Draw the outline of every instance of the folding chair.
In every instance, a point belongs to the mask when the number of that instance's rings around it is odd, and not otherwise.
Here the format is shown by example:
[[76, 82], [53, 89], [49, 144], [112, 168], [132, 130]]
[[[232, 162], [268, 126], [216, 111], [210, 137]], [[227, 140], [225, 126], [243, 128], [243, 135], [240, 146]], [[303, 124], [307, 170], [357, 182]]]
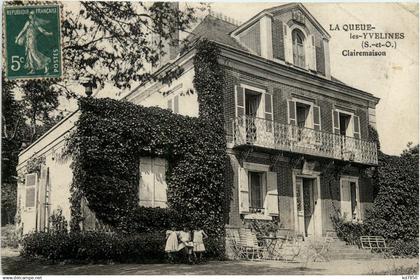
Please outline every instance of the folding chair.
[[250, 256], [252, 261], [256, 258], [261, 259], [264, 248], [258, 245], [258, 241], [255, 234], [252, 233], [250, 229], [240, 229], [240, 249], [241, 251], [244, 255], [246, 259], [250, 259], [249, 255]]
[[234, 255], [234, 259], [241, 259], [245, 258], [244, 252], [241, 250], [240, 245], [240, 240], [239, 233], [238, 229], [233, 229], [229, 228], [227, 229], [226, 230], [226, 236], [227, 244], [229, 248], [233, 253]]

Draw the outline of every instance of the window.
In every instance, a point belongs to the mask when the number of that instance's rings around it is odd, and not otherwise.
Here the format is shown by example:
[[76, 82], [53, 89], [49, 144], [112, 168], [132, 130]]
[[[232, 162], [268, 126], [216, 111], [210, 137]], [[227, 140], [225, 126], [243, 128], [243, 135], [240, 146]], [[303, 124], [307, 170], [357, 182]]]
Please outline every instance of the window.
[[167, 104], [167, 108], [173, 112], [174, 113], [179, 113], [179, 95], [176, 95], [172, 98], [168, 99]]
[[142, 157], [140, 160], [140, 175], [139, 198], [139, 202], [140, 206], [151, 207], [167, 207], [167, 197], [166, 172], [166, 160], [159, 158]]
[[361, 220], [360, 205], [359, 191], [358, 178], [356, 177], [351, 177], [343, 176], [340, 180], [340, 187], [341, 209], [341, 213], [344, 218], [348, 221], [355, 220]]
[[334, 133], [342, 136], [353, 137], [359, 139], [360, 139], [360, 121], [359, 117], [350, 112], [346, 112], [339, 110], [334, 110], [333, 113], [333, 125]]
[[243, 162], [243, 168], [239, 166], [238, 173], [238, 177], [239, 211], [241, 214], [258, 213], [264, 214], [266, 216], [279, 216], [278, 203], [277, 178], [277, 172], [269, 172], [269, 166], [265, 165], [247, 162]]
[[312, 125], [308, 122], [310, 121], [309, 115], [311, 107], [310, 105], [296, 102], [296, 109], [297, 125], [300, 127], [309, 127]]
[[321, 114], [320, 107], [311, 102], [297, 99], [293, 98], [294, 99], [288, 101], [288, 122], [289, 124], [301, 127], [309, 128], [317, 130], [321, 130]]
[[265, 181], [265, 177], [263, 181], [263, 178], [266, 174], [262, 172], [255, 172], [249, 171], [251, 172], [248, 172], [250, 200], [250, 208], [251, 212], [260, 212], [263, 208], [263, 200], [265, 196], [265, 187], [264, 185]]
[[299, 67], [304, 68], [306, 67], [305, 62], [305, 49], [304, 42], [305, 38], [303, 32], [298, 29], [294, 29], [292, 32], [293, 52], [293, 64]]

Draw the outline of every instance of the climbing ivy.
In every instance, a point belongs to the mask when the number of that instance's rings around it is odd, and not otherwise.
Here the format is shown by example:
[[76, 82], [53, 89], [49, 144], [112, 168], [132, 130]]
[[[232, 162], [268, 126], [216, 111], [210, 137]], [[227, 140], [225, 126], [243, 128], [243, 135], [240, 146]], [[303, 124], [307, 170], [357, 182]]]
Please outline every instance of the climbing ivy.
[[79, 103], [81, 114], [76, 125], [76, 129], [67, 143], [67, 149], [72, 155], [73, 180], [71, 190], [72, 219], [71, 228], [78, 231], [81, 218], [80, 201], [82, 197], [86, 197], [90, 207], [96, 214], [98, 219], [118, 230], [128, 231], [127, 224], [131, 222], [143, 222], [132, 219], [133, 212], [138, 217], [145, 217], [138, 212], [143, 210], [138, 206], [139, 166], [139, 159], [146, 156], [165, 158], [169, 165], [166, 175], [168, 188], [168, 206], [181, 218], [178, 227], [185, 226], [204, 229], [218, 244], [214, 250], [221, 254], [224, 250], [223, 241], [226, 207], [226, 200], [230, 200], [231, 189], [225, 186], [226, 141], [224, 136], [223, 99], [224, 76], [222, 67], [218, 63], [219, 50], [216, 44], [204, 40], [197, 43], [197, 51], [194, 61], [195, 76], [193, 81], [199, 104], [199, 117], [196, 118], [174, 114], [168, 110], [155, 107], [144, 107], [127, 102], [108, 99], [80, 98]]

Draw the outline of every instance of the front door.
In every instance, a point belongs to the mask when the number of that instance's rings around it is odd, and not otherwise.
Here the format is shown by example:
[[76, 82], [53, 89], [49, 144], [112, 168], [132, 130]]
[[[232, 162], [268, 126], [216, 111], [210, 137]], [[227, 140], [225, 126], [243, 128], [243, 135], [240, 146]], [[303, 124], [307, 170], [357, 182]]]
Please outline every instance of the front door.
[[314, 178], [296, 177], [296, 189], [298, 225], [298, 229], [301, 234], [306, 237], [317, 235], [317, 227], [320, 220], [316, 212], [317, 200], [317, 188], [316, 179]]
[[315, 226], [314, 211], [315, 207], [314, 196], [314, 182], [313, 184], [314, 179], [310, 179], [304, 178], [303, 181], [303, 198], [304, 226], [304, 232], [306, 237], [311, 236], [313, 236], [315, 231], [314, 224]]

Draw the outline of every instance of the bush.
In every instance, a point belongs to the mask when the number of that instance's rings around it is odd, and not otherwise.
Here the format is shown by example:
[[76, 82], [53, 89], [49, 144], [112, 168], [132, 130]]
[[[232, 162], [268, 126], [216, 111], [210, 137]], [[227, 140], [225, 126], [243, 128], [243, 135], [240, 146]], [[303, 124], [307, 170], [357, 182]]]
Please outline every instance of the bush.
[[392, 248], [393, 246], [392, 254], [396, 256], [415, 257], [419, 256], [419, 247], [418, 240], [413, 240], [407, 241], [401, 240], [397, 240], [389, 244]]
[[2, 248], [6, 247], [17, 248], [19, 244], [19, 238], [16, 230], [16, 226], [11, 224], [10, 224], [1, 228], [1, 246]]
[[356, 245], [360, 247], [361, 246], [360, 241], [360, 236], [367, 235], [368, 235], [368, 232], [365, 225], [361, 223], [351, 222], [347, 221], [342, 217], [339, 215], [335, 215], [331, 217], [336, 232], [339, 239], [340, 239], [344, 241], [348, 244]]
[[107, 262], [111, 261], [124, 262], [151, 262], [155, 261], [159, 262], [164, 260], [165, 254], [164, 250], [165, 244], [165, 237], [163, 234], [151, 233], [146, 233], [139, 235], [128, 235], [100, 232], [57, 232], [53, 233], [40, 232], [30, 234], [25, 236], [22, 243], [23, 247], [21, 254], [25, 257], [39, 257], [53, 261], [61, 261], [65, 260], [78, 261]]

